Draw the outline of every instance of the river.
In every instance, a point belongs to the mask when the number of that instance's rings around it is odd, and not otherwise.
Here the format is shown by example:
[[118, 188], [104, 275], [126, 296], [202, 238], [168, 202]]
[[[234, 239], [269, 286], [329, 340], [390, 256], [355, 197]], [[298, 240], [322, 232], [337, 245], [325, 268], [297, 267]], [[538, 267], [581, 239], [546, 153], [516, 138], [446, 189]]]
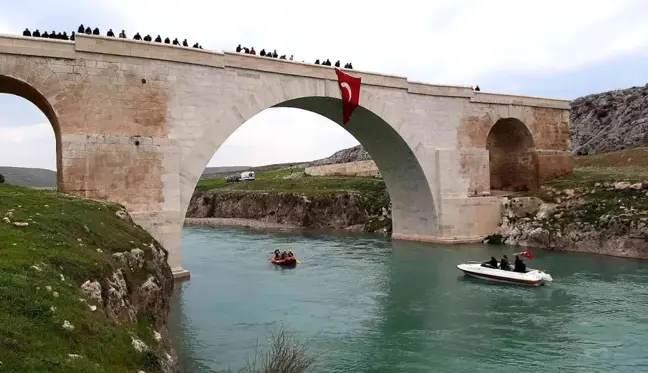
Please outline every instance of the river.
[[[313, 233], [299, 234], [256, 232], [239, 229], [185, 228], [183, 236], [183, 259], [185, 267], [191, 272], [191, 280], [177, 285], [172, 305], [170, 331], [181, 361], [189, 373], [238, 371], [254, 353], [257, 343], [264, 347], [267, 333], [281, 325], [308, 343], [312, 352], [319, 354], [318, 372], [548, 372], [635, 372], [648, 370], [648, 262], [586, 254], [533, 251], [535, 259], [527, 262], [530, 267], [544, 269], [552, 274], [555, 283], [537, 288], [523, 288], [509, 285], [489, 284], [464, 278], [455, 265], [464, 261], [485, 259], [514, 251], [503, 246], [479, 245], [444, 246], [394, 241], [380, 237]], [[303, 263], [292, 269], [278, 269], [266, 261], [272, 250], [289, 246]]]

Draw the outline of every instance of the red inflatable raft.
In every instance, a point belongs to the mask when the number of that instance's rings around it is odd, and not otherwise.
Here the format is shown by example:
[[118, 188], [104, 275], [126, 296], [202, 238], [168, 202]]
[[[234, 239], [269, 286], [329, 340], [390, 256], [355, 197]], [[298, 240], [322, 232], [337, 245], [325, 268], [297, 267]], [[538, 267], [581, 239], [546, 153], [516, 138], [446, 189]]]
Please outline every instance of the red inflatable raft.
[[297, 265], [298, 261], [293, 257], [289, 257], [291, 258], [280, 259], [276, 259], [272, 258], [271, 257], [270, 262], [276, 265], [284, 267], [294, 267]]

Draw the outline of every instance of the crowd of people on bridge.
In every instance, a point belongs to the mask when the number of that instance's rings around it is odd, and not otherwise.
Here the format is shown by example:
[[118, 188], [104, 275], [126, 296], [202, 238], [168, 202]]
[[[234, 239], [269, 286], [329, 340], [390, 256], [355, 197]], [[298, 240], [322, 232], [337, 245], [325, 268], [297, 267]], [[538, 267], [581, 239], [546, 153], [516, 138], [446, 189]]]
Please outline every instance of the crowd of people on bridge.
[[[80, 34], [95, 35], [100, 36], [101, 34], [98, 26], [91, 30], [91, 27], [81, 24], [76, 31], [72, 31], [70, 35], [68, 36], [67, 32], [57, 32], [53, 29], [49, 34], [46, 30], [42, 33], [37, 29], [32, 32], [27, 28], [23, 31], [23, 36], [30, 37], [39, 37], [63, 40], [75, 40], [75, 35]], [[168, 36], [163, 40], [159, 34], [154, 40], [149, 34], [143, 37], [138, 32], [134, 35], [133, 40], [170, 44], [178, 46], [190, 47], [186, 39], [184, 39], [182, 43], [175, 37], [172, 41]], [[122, 30], [117, 36], [126, 40], [127, 36], [125, 30]], [[112, 37], [116, 37], [112, 29], [109, 29], [105, 36]], [[199, 43], [194, 43], [192, 48], [203, 49]]]
[[[262, 49], [259, 53], [260, 57], [276, 58], [285, 60], [287, 59], [291, 61], [294, 59], [292, 54], [288, 59], [286, 54], [280, 56], [275, 49], [273, 51]], [[242, 53], [254, 55], [258, 55], [254, 47], [243, 47], [240, 43], [236, 48], [236, 53]], [[318, 58], [313, 64], [328, 66], [332, 66], [331, 60], [327, 59], [321, 62]], [[353, 69], [352, 63], [346, 63], [343, 68], [349, 69]], [[341, 67], [339, 59], [334, 65], [336, 67]]]
[[[62, 40], [69, 40], [74, 41], [76, 34], [83, 34], [101, 36], [99, 27], [92, 28], [81, 24], [76, 31], [73, 31], [68, 35], [67, 31], [59, 32], [52, 30], [51, 32], [45, 31], [41, 33], [38, 28], [32, 32], [27, 27], [23, 32], [23, 36], [28, 37], [38, 37]], [[186, 38], [181, 43], [176, 37], [172, 40], [168, 37], [162, 39], [161, 34], [154, 38], [149, 34], [143, 37], [138, 32], [133, 36], [133, 40], [169, 44], [179, 46], [190, 47]], [[262, 49], [258, 54], [263, 57], [274, 58], [293, 61], [294, 56], [292, 55], [288, 58], [286, 54], [280, 56], [275, 48], [273, 51]], [[243, 47], [239, 44], [236, 48], [236, 52], [254, 55], [258, 55], [254, 47]], [[313, 64], [340, 67], [341, 65], [339, 60], [333, 64], [328, 58], [322, 61], [318, 59]], [[106, 34], [107, 37], [116, 37], [125, 39], [128, 38], [124, 29], [116, 36], [112, 29], [109, 29]], [[199, 43], [194, 43], [191, 47], [199, 49], [204, 49]], [[353, 69], [353, 65], [349, 62], [343, 66], [347, 69]]]

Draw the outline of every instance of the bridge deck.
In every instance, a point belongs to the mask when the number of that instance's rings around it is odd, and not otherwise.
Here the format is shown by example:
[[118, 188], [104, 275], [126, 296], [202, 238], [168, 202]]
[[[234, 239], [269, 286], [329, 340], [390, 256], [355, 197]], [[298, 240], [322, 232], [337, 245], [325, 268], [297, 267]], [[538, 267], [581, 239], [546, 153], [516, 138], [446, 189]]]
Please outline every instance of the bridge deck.
[[[21, 55], [50, 58], [75, 59], [78, 53], [91, 53], [153, 59], [221, 68], [234, 68], [321, 79], [334, 80], [336, 76], [331, 71], [333, 67], [287, 60], [274, 59], [241, 53], [222, 51], [211, 51], [159, 43], [90, 35], [76, 35], [76, 41], [70, 41], [0, 34], [0, 55], [4, 54]], [[405, 77], [358, 70], [351, 70], [354, 75], [362, 77], [363, 84], [409, 90], [408, 93], [433, 96], [462, 97], [478, 103], [501, 104], [555, 108], [560, 109], [570, 109], [569, 101], [556, 99], [478, 92], [473, 91], [469, 86], [441, 85], [412, 81]]]

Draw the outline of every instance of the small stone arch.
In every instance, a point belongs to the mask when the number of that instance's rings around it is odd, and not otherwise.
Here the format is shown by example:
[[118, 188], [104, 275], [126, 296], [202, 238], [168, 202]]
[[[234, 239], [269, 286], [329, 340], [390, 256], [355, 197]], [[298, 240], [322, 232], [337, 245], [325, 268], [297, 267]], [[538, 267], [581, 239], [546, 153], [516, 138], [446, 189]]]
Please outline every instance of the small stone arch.
[[527, 126], [519, 118], [501, 118], [491, 127], [486, 140], [486, 147], [489, 152], [490, 190], [515, 191], [522, 191], [537, 187], [539, 179], [538, 164], [538, 158], [533, 137]]
[[63, 186], [62, 158], [61, 130], [58, 117], [53, 107], [45, 96], [30, 84], [17, 78], [0, 74], [0, 93], [5, 94], [12, 94], [24, 98], [41, 110], [48, 120], [53, 128], [55, 136], [56, 150], [57, 178], [57, 185], [60, 190]]

